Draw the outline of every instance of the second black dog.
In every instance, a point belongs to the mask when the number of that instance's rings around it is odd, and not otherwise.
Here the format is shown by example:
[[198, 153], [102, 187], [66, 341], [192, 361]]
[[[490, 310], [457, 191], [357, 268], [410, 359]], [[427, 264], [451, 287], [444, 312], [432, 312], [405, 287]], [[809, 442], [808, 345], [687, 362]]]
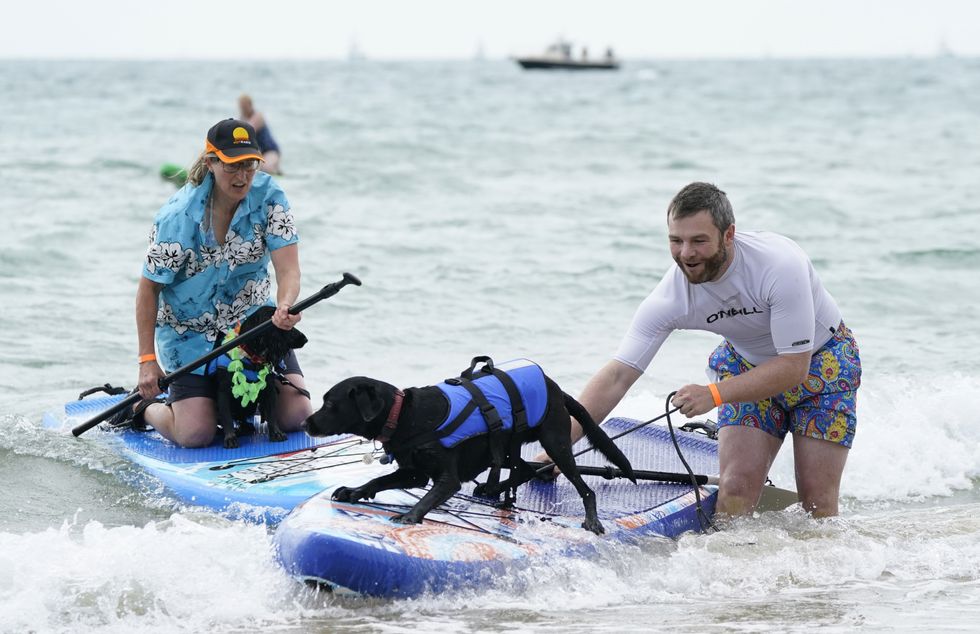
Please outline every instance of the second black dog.
[[[249, 429], [248, 419], [258, 412], [267, 425], [269, 439], [276, 442], [286, 440], [287, 436], [279, 427], [277, 413], [278, 391], [276, 383], [282, 383], [286, 380], [282, 375], [284, 361], [291, 350], [304, 346], [308, 339], [297, 329], [283, 330], [276, 327], [271, 327], [242, 346], [212, 361], [206, 371], [208, 375], [213, 375], [217, 383], [216, 404], [218, 425], [222, 428], [225, 448], [234, 448], [239, 446], [235, 425], [236, 420], [242, 429]], [[266, 305], [256, 310], [242, 323], [241, 332], [246, 332], [271, 318], [275, 309]]]
[[[388, 383], [365, 377], [351, 377], [337, 384], [324, 395], [322, 407], [307, 419], [303, 427], [311, 436], [327, 436], [347, 433], [381, 441], [385, 449], [398, 462], [398, 469], [356, 488], [340, 487], [333, 493], [333, 499], [352, 502], [373, 498], [378, 492], [390, 489], [422, 487], [432, 480], [433, 486], [408, 512], [391, 518], [398, 523], [418, 524], [427, 513], [459, 491], [463, 482], [471, 480], [491, 466], [494, 456], [490, 433], [484, 433], [463, 439], [449, 448], [438, 437], [453, 405], [444, 390], [436, 386], [400, 390]], [[518, 434], [517, 444], [507, 443], [509, 458], [519, 469], [512, 469], [509, 481], [502, 483], [490, 482], [477, 488], [476, 493], [493, 497], [509, 486], [525, 481], [535, 473], [519, 456], [519, 444], [537, 440], [582, 498], [586, 515], [582, 527], [601, 535], [604, 529], [597, 515], [595, 494], [583, 480], [574, 463], [570, 433], [570, 414], [578, 420], [591, 444], [632, 479], [632, 468], [627, 458], [596, 423], [582, 405], [561, 390], [556, 383], [542, 373], [538, 395], [527, 400], [544, 405], [543, 415], [537, 425], [509, 433]]]

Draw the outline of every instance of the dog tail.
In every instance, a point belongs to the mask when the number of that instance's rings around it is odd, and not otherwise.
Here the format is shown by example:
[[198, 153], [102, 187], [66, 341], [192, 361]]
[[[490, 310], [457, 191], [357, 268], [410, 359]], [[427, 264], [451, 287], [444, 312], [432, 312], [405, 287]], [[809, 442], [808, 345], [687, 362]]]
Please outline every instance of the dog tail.
[[562, 392], [565, 406], [568, 411], [580, 424], [592, 446], [597, 449], [608, 459], [622, 471], [624, 475], [636, 485], [636, 481], [631, 464], [626, 456], [593, 419], [584, 406], [568, 394]]

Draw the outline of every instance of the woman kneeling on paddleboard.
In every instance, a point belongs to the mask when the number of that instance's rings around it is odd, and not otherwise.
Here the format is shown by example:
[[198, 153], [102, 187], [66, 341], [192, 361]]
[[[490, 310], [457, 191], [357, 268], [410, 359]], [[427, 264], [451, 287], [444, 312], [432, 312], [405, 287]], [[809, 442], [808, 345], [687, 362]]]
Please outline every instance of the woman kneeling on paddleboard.
[[[298, 296], [301, 276], [298, 255], [298, 240], [290, 207], [282, 188], [267, 174], [258, 171], [262, 158], [252, 125], [241, 120], [227, 119], [216, 123], [207, 133], [205, 149], [189, 171], [188, 182], [157, 212], [136, 296], [140, 396], [144, 399], [135, 409], [163, 436], [185, 448], [210, 445], [216, 432], [215, 383], [200, 368], [171, 382], [167, 402], [150, 402], [159, 394], [158, 379], [211, 351], [226, 333], [262, 305], [275, 305], [274, 325], [288, 331], [302, 318], [287, 312]], [[312, 412], [310, 400], [298, 390], [282, 390], [277, 403], [281, 430], [295, 432]], [[302, 373], [293, 353], [287, 361], [286, 377], [296, 387], [305, 388]], [[272, 304], [268, 265], [271, 259], [276, 278], [278, 295]]]

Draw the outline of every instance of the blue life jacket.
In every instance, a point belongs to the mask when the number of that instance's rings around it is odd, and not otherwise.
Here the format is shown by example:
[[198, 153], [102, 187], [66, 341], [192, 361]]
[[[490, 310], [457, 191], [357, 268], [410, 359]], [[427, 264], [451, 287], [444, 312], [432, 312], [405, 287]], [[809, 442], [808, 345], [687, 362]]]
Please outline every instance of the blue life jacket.
[[[226, 370], [233, 360], [230, 354], [230, 350], [211, 360], [205, 367], [204, 376], [213, 376], [219, 369]], [[264, 366], [253, 362], [248, 355], [242, 353], [241, 358], [243, 365], [243, 373], [248, 381], [251, 382], [258, 380], [259, 373]], [[285, 359], [276, 366], [271, 366], [270, 369], [273, 374], [281, 374], [285, 372], [286, 368]], [[226, 337], [225, 341], [229, 341]]]
[[[219, 370], [226, 370], [232, 360], [227, 352], [210, 361], [206, 367], [205, 376], [212, 376]], [[243, 373], [248, 381], [251, 382], [258, 380], [258, 373], [263, 366], [257, 366], [246, 356], [242, 355], [243, 369]]]
[[[449, 414], [436, 430], [440, 443], [449, 449], [470, 438], [490, 433], [488, 423], [469, 390], [455, 379], [450, 379], [437, 385], [450, 402]], [[527, 426], [531, 428], [538, 426], [543, 419], [547, 408], [548, 393], [543, 371], [538, 365], [525, 359], [518, 359], [496, 367], [510, 377], [520, 396], [526, 415]], [[502, 381], [492, 374], [477, 371], [469, 377], [473, 386], [477, 387], [499, 415], [504, 431], [509, 433], [514, 427], [513, 404], [506, 388]]]

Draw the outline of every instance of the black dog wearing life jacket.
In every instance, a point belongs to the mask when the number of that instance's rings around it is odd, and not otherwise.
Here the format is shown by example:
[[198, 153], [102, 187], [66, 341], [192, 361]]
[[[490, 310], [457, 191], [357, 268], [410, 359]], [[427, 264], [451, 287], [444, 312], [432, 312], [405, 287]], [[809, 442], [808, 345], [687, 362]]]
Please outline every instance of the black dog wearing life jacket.
[[[434, 486], [406, 513], [392, 517], [393, 521], [408, 524], [420, 523], [426, 514], [460, 490], [462, 482], [471, 480], [488, 468], [492, 468], [487, 482], [476, 487], [475, 494], [495, 498], [503, 491], [507, 491], [512, 502], [514, 488], [534, 476], [536, 472], [521, 459], [520, 448], [525, 443], [539, 440], [546, 453], [576, 488], [584, 503], [586, 516], [582, 527], [599, 534], [605, 531], [597, 515], [595, 495], [579, 474], [572, 453], [570, 414], [578, 420], [591, 444], [632, 479], [632, 468], [627, 458], [595, 422], [581, 404], [567, 394], [536, 365], [529, 362], [507, 372], [495, 367], [488, 357], [478, 357], [460, 377], [435, 386], [400, 390], [394, 386], [368, 377], [351, 377], [332, 387], [323, 397], [323, 406], [306, 420], [303, 428], [312, 436], [327, 436], [348, 433], [379, 441], [398, 463], [398, 470], [355, 488], [339, 487], [333, 493], [334, 500], [350, 502], [373, 498], [378, 492], [390, 489], [421, 487], [432, 481]], [[500, 467], [510, 467], [510, 476], [506, 482], [499, 482]], [[475, 368], [480, 362], [486, 363], [481, 370]]]
[[[286, 440], [287, 436], [279, 427], [277, 413], [278, 391], [276, 383], [289, 384], [282, 373], [284, 361], [290, 350], [306, 345], [307, 339], [298, 329], [283, 330], [276, 327], [271, 327], [239, 348], [234, 349], [212, 361], [207, 367], [206, 374], [214, 376], [217, 385], [216, 398], [217, 422], [223, 431], [225, 448], [234, 448], [239, 446], [235, 425], [236, 420], [242, 430], [252, 428], [247, 421], [257, 412], [267, 424], [269, 440], [278, 442]], [[242, 324], [240, 329], [243, 333], [271, 318], [275, 309], [264, 305], [252, 313]]]

